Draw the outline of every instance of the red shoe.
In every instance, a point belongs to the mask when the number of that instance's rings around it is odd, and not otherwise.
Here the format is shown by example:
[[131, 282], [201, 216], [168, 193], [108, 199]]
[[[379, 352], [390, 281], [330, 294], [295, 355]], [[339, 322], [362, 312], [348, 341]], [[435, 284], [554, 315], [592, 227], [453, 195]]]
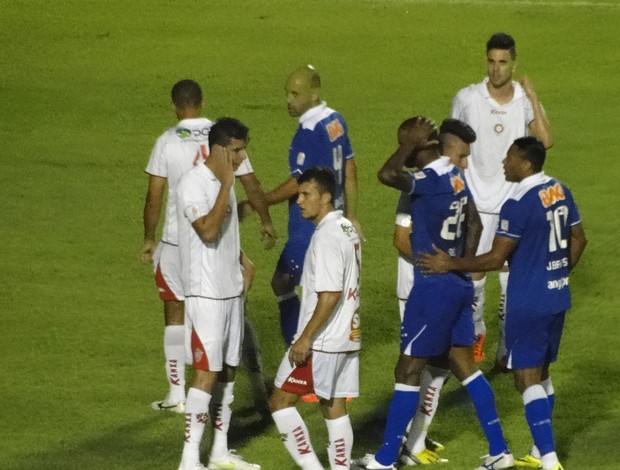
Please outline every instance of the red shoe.
[[475, 343], [473, 345], [473, 356], [475, 363], [481, 363], [485, 358], [484, 350], [483, 349], [486, 337], [485, 335], [477, 335]]
[[309, 393], [308, 394], [302, 395], [300, 398], [301, 401], [307, 403], [318, 403], [319, 400], [315, 393]]

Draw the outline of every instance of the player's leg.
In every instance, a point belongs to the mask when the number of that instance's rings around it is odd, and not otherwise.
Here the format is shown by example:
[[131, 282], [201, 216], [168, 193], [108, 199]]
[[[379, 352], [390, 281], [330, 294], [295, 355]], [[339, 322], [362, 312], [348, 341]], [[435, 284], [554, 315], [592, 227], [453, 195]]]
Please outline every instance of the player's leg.
[[509, 372], [506, 366], [507, 358], [507, 353], [505, 335], [506, 307], [506, 296], [509, 274], [508, 265], [506, 264], [499, 273], [498, 275], [500, 286], [500, 297], [498, 307], [498, 342], [495, 363], [495, 369], [501, 372]]
[[295, 407], [300, 395], [313, 391], [312, 382], [312, 371], [311, 358], [304, 366], [295, 367], [290, 364], [287, 351], [279, 367], [274, 383], [274, 390], [269, 402], [273, 419], [286, 449], [298, 466], [305, 470], [324, 470], [312, 446], [308, 429], [303, 419]]
[[277, 264], [271, 283], [272, 289], [277, 298], [278, 306], [280, 313], [280, 322], [282, 334], [287, 348], [291, 343], [296, 332], [299, 316], [300, 304], [300, 300], [295, 290], [300, 281], [301, 273], [303, 269], [303, 261], [307, 247], [289, 242], [286, 243]]
[[185, 345], [184, 306], [180, 276], [180, 272], [178, 256], [178, 248], [168, 244], [160, 243], [154, 255], [155, 273], [155, 279], [164, 308], [164, 320], [165, 324], [163, 341], [164, 345], [165, 365], [166, 376], [169, 384], [168, 396], [163, 400], [151, 403], [153, 409], [171, 411], [184, 413], [186, 396], [185, 389]]
[[263, 414], [269, 415], [268, 404], [268, 397], [262, 370], [262, 364], [260, 354], [260, 349], [256, 333], [246, 315], [244, 318], [244, 331], [242, 351], [242, 361], [247, 371], [251, 389], [255, 409]]
[[228, 442], [228, 432], [230, 425], [232, 413], [232, 403], [234, 399], [235, 371], [235, 367], [224, 364], [223, 370], [218, 375], [218, 379], [214, 385], [212, 395], [210, 411], [211, 423], [214, 431], [212, 448], [210, 455], [210, 461], [221, 461], [227, 459], [229, 455]]

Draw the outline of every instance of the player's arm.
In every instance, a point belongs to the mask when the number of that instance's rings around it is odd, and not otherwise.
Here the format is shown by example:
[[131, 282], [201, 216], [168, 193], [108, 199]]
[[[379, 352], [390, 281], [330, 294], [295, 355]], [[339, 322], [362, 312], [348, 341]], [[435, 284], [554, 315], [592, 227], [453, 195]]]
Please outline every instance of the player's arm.
[[243, 279], [243, 298], [247, 299], [249, 291], [252, 285], [255, 273], [255, 269], [254, 265], [251, 261], [245, 254], [243, 250], [241, 250], [240, 255], [240, 262], [242, 267]]
[[244, 188], [247, 197], [252, 207], [258, 214], [262, 222], [261, 233], [267, 248], [273, 247], [276, 239], [276, 235], [270, 215], [266, 198], [266, 196], [258, 179], [253, 172], [238, 177]]
[[293, 344], [289, 351], [289, 359], [292, 364], [299, 365], [303, 364], [310, 354], [312, 345], [314, 338], [318, 332], [327, 321], [342, 295], [342, 291], [326, 291], [322, 292], [318, 292], [318, 301], [311, 318], [301, 334]]
[[523, 76], [520, 81], [521, 84], [533, 108], [534, 118], [529, 124], [529, 130], [531, 135], [532, 135], [542, 142], [545, 148], [548, 149], [552, 147], [553, 141], [549, 123], [544, 110], [530, 81], [527, 76]]
[[156, 244], [156, 231], [160, 216], [167, 180], [165, 177], [150, 175], [147, 193], [143, 213], [144, 235], [144, 242], [140, 254], [141, 261], [146, 264], [151, 263]]
[[296, 178], [290, 176], [287, 180], [274, 189], [266, 193], [265, 196], [266, 201], [269, 206], [280, 203], [289, 199], [297, 194], [298, 190], [298, 184]]
[[442, 274], [451, 271], [480, 272], [499, 271], [516, 246], [517, 241], [511, 238], [495, 235], [491, 251], [475, 257], [452, 258], [444, 251], [434, 246], [435, 250], [435, 254], [424, 253], [416, 262], [426, 273]]
[[580, 258], [585, 249], [587, 242], [586, 236], [582, 224], [578, 224], [571, 226], [571, 229], [569, 241], [569, 269], [573, 269], [579, 261]]
[[465, 238], [463, 256], [466, 257], [471, 257], [475, 256], [483, 228], [480, 216], [474, 202], [470, 199], [466, 206], [465, 213], [466, 217], [465, 222]]
[[358, 188], [357, 167], [354, 159], [350, 157], [345, 163], [344, 199], [345, 211], [345, 217], [350, 220], [358, 233], [360, 240], [364, 240], [360, 225], [356, 215], [357, 214], [358, 196]]

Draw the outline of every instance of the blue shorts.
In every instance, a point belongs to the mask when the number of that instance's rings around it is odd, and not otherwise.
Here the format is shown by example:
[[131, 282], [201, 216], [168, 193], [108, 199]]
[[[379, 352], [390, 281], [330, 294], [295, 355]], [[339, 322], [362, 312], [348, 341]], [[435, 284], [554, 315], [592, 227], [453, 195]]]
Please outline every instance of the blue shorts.
[[508, 312], [506, 316], [505, 330], [507, 353], [507, 366], [511, 369], [520, 369], [537, 368], [556, 361], [558, 354], [565, 318], [565, 312], [547, 316], [529, 316]]
[[300, 281], [303, 268], [305, 255], [309, 245], [309, 240], [295, 239], [289, 239], [285, 245], [276, 266], [276, 272], [287, 274], [294, 283], [296, 285], [300, 285]]
[[434, 281], [430, 282], [416, 277], [414, 284], [406, 304], [404, 316], [401, 328], [401, 353], [412, 357], [430, 357], [442, 355], [448, 352], [453, 345], [460, 346], [471, 346], [475, 341], [475, 336], [472, 312], [473, 296], [473, 287], [471, 282]]

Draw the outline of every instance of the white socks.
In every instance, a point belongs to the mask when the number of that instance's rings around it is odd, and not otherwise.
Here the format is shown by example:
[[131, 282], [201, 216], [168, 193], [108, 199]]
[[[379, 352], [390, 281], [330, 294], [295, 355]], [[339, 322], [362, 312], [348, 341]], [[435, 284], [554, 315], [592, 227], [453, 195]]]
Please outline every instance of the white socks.
[[486, 327], [484, 319], [485, 292], [484, 288], [486, 281], [486, 276], [482, 280], [473, 280], [474, 292], [473, 317], [476, 336], [481, 335], [486, 335]]
[[329, 440], [329, 444], [327, 449], [329, 458], [330, 468], [334, 470], [346, 468], [350, 468], [351, 462], [351, 455], [354, 437], [349, 416], [347, 415], [331, 420], [325, 419], [328, 431]]
[[169, 388], [168, 401], [172, 404], [185, 400], [186, 396], [185, 391], [185, 327], [182, 325], [173, 325], [171, 326], [166, 326], [164, 332], [164, 343], [165, 363], [166, 373], [169, 384]]
[[213, 397], [211, 401], [211, 420], [214, 430], [213, 443], [209, 460], [220, 461], [228, 458], [229, 453], [227, 436], [230, 425], [232, 412], [231, 405], [234, 399], [233, 390], [234, 392], [234, 382], [223, 383], [217, 381], [213, 389]]
[[317, 457], [311, 444], [308, 430], [301, 416], [294, 407], [289, 407], [273, 412], [272, 417], [281, 436], [285, 447], [297, 465], [298, 465], [304, 470], [323, 470], [323, 467]]
[[498, 309], [498, 345], [496, 358], [499, 362], [507, 353], [505, 339], [505, 327], [506, 305], [506, 294], [509, 275], [509, 272], [499, 272], [498, 276], [500, 285], [500, 297]]
[[185, 440], [182, 457], [181, 465], [185, 468], [191, 468], [200, 462], [199, 451], [200, 443], [203, 437], [205, 425], [208, 420], [208, 410], [211, 399], [211, 395], [208, 393], [196, 388], [190, 388], [188, 392], [186, 406]]

